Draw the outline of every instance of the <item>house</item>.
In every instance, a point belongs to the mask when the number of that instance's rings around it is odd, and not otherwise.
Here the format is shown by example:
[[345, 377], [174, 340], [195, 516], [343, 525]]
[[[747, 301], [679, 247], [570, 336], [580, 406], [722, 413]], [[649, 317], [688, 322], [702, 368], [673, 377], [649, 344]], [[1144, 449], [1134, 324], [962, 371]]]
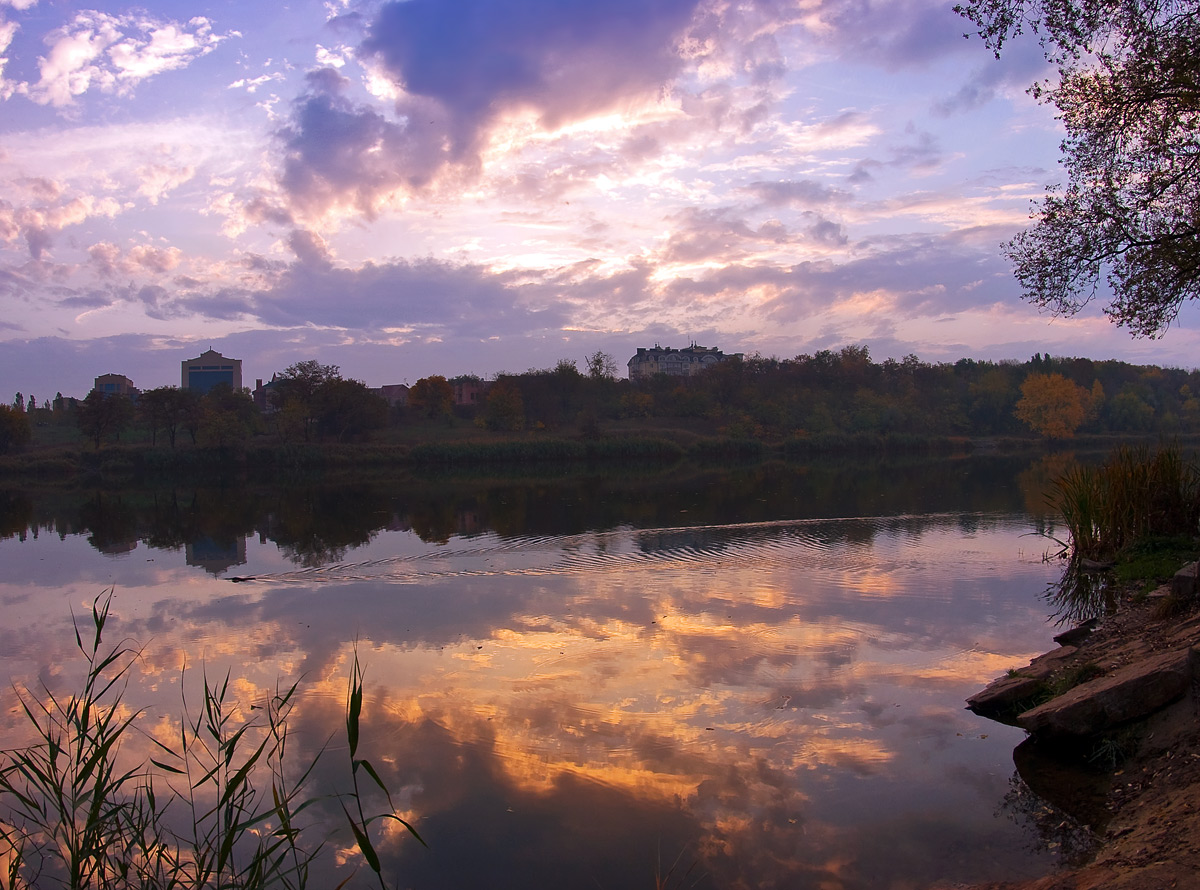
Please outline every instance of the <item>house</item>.
[[742, 358], [742, 354], [725, 355], [721, 350], [714, 347], [703, 347], [692, 343], [689, 347], [678, 349], [656, 345], [652, 348], [638, 348], [636, 353], [628, 362], [629, 379], [647, 378], [661, 373], [669, 376], [684, 377], [694, 376], [722, 361]]
[[482, 403], [491, 384], [476, 377], [470, 376], [460, 376], [449, 381], [453, 387], [454, 395], [454, 402], [455, 406], [468, 405], [474, 406]]
[[256, 385], [251, 394], [255, 405], [261, 413], [272, 413], [279, 409], [273, 395], [278, 388], [277, 374], [273, 374], [271, 380], [264, 384], [263, 379], [256, 379]]
[[181, 388], [197, 391], [202, 394], [206, 393], [219, 383], [226, 383], [235, 391], [242, 389], [242, 363], [240, 359], [230, 359], [211, 349], [194, 359], [181, 362]]

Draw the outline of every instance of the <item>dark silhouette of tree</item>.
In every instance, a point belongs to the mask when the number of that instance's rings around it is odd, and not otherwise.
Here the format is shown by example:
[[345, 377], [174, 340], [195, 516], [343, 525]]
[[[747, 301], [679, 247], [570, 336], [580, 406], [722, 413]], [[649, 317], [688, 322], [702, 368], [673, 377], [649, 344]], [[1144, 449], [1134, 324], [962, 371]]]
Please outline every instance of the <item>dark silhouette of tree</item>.
[[1200, 296], [1200, 20], [1194, 0], [973, 0], [955, 9], [974, 23], [986, 44], [998, 54], [1009, 39], [1027, 29], [1037, 32], [1049, 60], [1059, 65], [1059, 83], [1031, 87], [1033, 96], [1056, 107], [1067, 134], [1060, 147], [1068, 177], [1067, 186], [1053, 186], [1034, 210], [1035, 225], [1004, 245], [1027, 300], [1056, 314], [1074, 314], [1094, 299], [1105, 281], [1113, 294], [1104, 312], [1138, 336], [1162, 336], [1184, 302]]
[[133, 404], [127, 396], [116, 394], [107, 394], [93, 389], [77, 408], [76, 419], [80, 430], [86, 437], [94, 442], [96, 450], [100, 448], [102, 441], [110, 435], [119, 437], [120, 433], [131, 425], [135, 414]]
[[337, 441], [347, 441], [364, 437], [386, 425], [388, 406], [386, 400], [375, 394], [361, 381], [338, 378], [327, 380], [317, 388], [314, 400], [314, 408], [320, 438], [331, 438]]
[[291, 426], [299, 427], [305, 441], [310, 441], [317, 425], [317, 395], [320, 388], [328, 382], [342, 379], [337, 365], [322, 365], [314, 360], [306, 360], [290, 366], [276, 376], [272, 397], [275, 407], [282, 415], [276, 425], [282, 437], [288, 438]]
[[25, 413], [16, 410], [10, 406], [0, 405], [0, 455], [21, 450], [31, 440], [31, 430], [29, 416]]

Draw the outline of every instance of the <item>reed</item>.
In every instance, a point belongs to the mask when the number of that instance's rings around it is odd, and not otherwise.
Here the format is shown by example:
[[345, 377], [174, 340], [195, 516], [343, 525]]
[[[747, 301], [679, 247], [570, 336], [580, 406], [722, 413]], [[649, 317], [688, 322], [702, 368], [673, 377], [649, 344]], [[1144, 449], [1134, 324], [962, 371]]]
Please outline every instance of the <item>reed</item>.
[[1103, 465], [1095, 466], [1074, 465], [1055, 481], [1051, 497], [1053, 506], [1061, 512], [1070, 536], [1069, 550], [1072, 557], [1104, 562], [1114, 560], [1127, 548], [1146, 539], [1185, 535], [1193, 539], [1197, 534], [1200, 517], [1200, 472], [1194, 462], [1185, 460], [1176, 446], [1164, 447], [1152, 452], [1145, 447], [1125, 447], [1118, 448]]
[[[325, 748], [297, 775], [287, 762], [288, 722], [298, 685], [276, 690], [259, 717], [238, 721], [228, 700], [229, 676], [216, 683], [205, 677], [198, 713], [192, 714], [185, 698], [178, 737], [171, 744], [146, 735], [154, 754], [130, 765], [122, 749], [136, 730], [139, 714], [121, 703], [138, 651], [125, 642], [107, 648], [102, 644], [113, 592], [108, 590], [94, 601], [87, 640], [76, 621], [76, 643], [88, 666], [80, 691], [63, 699], [44, 688], [41, 696], [17, 693], [37, 742], [0, 755], [0, 890], [64, 887], [79, 890], [138, 887], [183, 890], [250, 890], [306, 887], [330, 833], [310, 810], [324, 798], [309, 791], [310, 778]], [[413, 827], [390, 812], [366, 816], [357, 776], [364, 770], [387, 796], [387, 787], [369, 762], [356, 758], [363, 693], [363, 675], [356, 653], [348, 688], [347, 727], [354, 787], [337, 798], [358, 847], [382, 887], [381, 866], [370, 837], [371, 823], [390, 818], [399, 822], [424, 844]]]

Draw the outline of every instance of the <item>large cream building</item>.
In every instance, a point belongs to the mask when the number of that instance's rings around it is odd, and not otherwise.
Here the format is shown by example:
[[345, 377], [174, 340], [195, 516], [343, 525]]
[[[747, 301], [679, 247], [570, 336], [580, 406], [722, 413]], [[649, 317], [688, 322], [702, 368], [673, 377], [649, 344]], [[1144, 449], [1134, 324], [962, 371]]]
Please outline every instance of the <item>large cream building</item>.
[[628, 362], [628, 375], [631, 380], [655, 375], [661, 373], [670, 376], [686, 377], [695, 375], [720, 362], [732, 358], [741, 358], [741, 354], [726, 355], [720, 350], [714, 347], [702, 347], [693, 343], [689, 347], [678, 349], [656, 346], [649, 348], [638, 348], [636, 354]]

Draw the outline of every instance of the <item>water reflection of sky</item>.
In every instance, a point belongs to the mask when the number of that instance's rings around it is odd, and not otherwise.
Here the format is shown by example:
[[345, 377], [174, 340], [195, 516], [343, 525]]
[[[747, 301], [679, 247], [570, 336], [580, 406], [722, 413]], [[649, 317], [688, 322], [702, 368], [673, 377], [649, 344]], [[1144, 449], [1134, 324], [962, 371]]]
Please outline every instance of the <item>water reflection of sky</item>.
[[[181, 664], [232, 672], [239, 701], [262, 700], [280, 677], [305, 677], [296, 737], [315, 747], [339, 725], [345, 673], [356, 640], [368, 673], [368, 746], [395, 791], [398, 809], [415, 820], [432, 847], [427, 851], [395, 834], [386, 845], [390, 868], [405, 887], [654, 887], [655, 869], [696, 867], [680, 885], [770, 887], [886, 888], [1035, 875], [1049, 865], [1026, 850], [1030, 839], [997, 812], [1012, 773], [1011, 750], [1021, 736], [964, 711], [963, 700], [983, 683], [1045, 648], [1052, 632], [1040, 594], [1056, 571], [1023, 536], [1030, 522], [1020, 514], [935, 515], [647, 529], [520, 537], [479, 534], [428, 545], [408, 531], [381, 531], [333, 565], [301, 568], [267, 538], [238, 540], [236, 574], [257, 579], [234, 585], [182, 551], [145, 546], [103, 556], [81, 535], [0, 541], [5, 574], [0, 590], [6, 617], [0, 639], [6, 673], [23, 683], [64, 684], [73, 669], [70, 623], [104, 587], [114, 586], [115, 631], [145, 646], [131, 698], [149, 704], [148, 722], [169, 725], [177, 699]], [[5, 732], [16, 733], [17, 714], [5, 708]], [[206, 544], [205, 560], [223, 558]]]

